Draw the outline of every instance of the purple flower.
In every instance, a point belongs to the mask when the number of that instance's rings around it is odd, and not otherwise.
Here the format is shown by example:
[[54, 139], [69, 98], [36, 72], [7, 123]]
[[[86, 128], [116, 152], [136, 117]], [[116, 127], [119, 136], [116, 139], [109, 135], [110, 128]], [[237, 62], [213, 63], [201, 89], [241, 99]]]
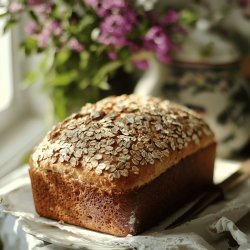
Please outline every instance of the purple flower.
[[93, 8], [94, 10], [98, 16], [103, 17], [107, 14], [108, 10], [106, 6], [106, 1], [104, 0], [105, 1], [99, 0], [85, 0], [85, 4]]
[[179, 16], [178, 18], [178, 14], [177, 12], [173, 10], [169, 10], [163, 18], [162, 17], [161, 24], [164, 25], [169, 25], [174, 23], [178, 20]]
[[119, 15], [109, 15], [111, 16], [107, 16], [101, 24], [100, 27], [100, 31], [99, 42], [104, 44], [107, 45], [111, 45], [119, 47], [121, 47], [125, 45], [127, 41], [126, 37], [127, 33], [131, 31], [133, 27], [132, 23], [128, 22], [125, 16]]
[[114, 36], [107, 33], [102, 33], [99, 37], [99, 39], [98, 39], [100, 43], [107, 45], [111, 45], [117, 47], [121, 47], [125, 46], [127, 41], [125, 37], [123, 36]]
[[125, 17], [121, 15], [111, 15], [107, 17], [106, 17], [101, 25], [101, 31], [111, 34], [116, 35], [121, 35], [130, 31], [131, 31], [132, 27], [132, 25], [131, 23], [127, 21]]
[[38, 14], [49, 14], [51, 11], [51, 6], [47, 4], [40, 4], [42, 5], [38, 5], [33, 7], [34, 11]]
[[41, 33], [37, 36], [38, 45], [40, 48], [44, 48], [48, 46], [50, 39], [50, 31], [48, 27], [49, 26], [45, 26]]
[[28, 5], [31, 6], [45, 4], [49, 1], [45, 0], [28, 0]]
[[125, 21], [126, 19], [127, 21], [130, 25], [134, 25], [136, 22], [136, 15], [134, 11], [128, 8], [127, 9], [123, 9], [120, 11], [120, 15], [124, 17]]
[[157, 59], [165, 63], [168, 63], [169, 61], [169, 57], [168, 52], [171, 46], [171, 42], [166, 34], [162, 28], [158, 26], [153, 26], [153, 27], [149, 29], [144, 38], [144, 47], [146, 50], [150, 50], [155, 52]]
[[106, 6], [107, 7], [108, 7], [113, 10], [117, 10], [125, 8], [127, 8], [128, 4], [127, 6], [127, 1], [125, 0], [106, 0], [104, 1]]
[[158, 51], [160, 50], [156, 51], [156, 58], [161, 62], [166, 64], [170, 63], [171, 59], [169, 54], [163, 51]]
[[52, 3], [51, 0], [28, 0], [28, 4], [32, 9], [32, 10], [38, 14], [49, 14], [51, 11], [51, 7]]
[[136, 44], [130, 41], [128, 41], [126, 45], [127, 45], [131, 52], [132, 51], [134, 53], [136, 53], [140, 51], [141, 49], [141, 47], [140, 47]]
[[168, 38], [165, 33], [164, 31], [161, 27], [157, 26], [154, 26], [149, 29], [144, 38], [146, 48], [153, 49], [162, 48], [167, 49], [168, 47]]
[[62, 27], [61, 22], [57, 21], [56, 22], [55, 20], [51, 22], [50, 25], [51, 33], [52, 33], [56, 36], [60, 36], [62, 32]]
[[18, 3], [14, 2], [10, 4], [8, 8], [9, 12], [15, 14], [13, 13], [17, 13], [23, 10], [23, 5], [20, 3]]
[[137, 60], [139, 61], [134, 61], [133, 63], [135, 66], [136, 67], [139, 69], [146, 70], [149, 68], [149, 64], [147, 60]]
[[111, 13], [119, 13], [121, 9], [127, 8], [127, 4], [125, 0], [85, 0], [85, 4], [93, 8], [98, 16], [100, 17], [104, 17], [110, 14]]
[[109, 59], [114, 60], [118, 59], [117, 58], [117, 56], [116, 52], [112, 51], [109, 51], [108, 54]]
[[76, 38], [71, 38], [68, 42], [67, 46], [71, 49], [77, 52], [80, 52], [84, 50], [84, 45], [79, 42]]
[[38, 29], [37, 24], [35, 22], [32, 22], [28, 23], [28, 24], [25, 28], [26, 33], [30, 35], [32, 35], [36, 33], [37, 33]]

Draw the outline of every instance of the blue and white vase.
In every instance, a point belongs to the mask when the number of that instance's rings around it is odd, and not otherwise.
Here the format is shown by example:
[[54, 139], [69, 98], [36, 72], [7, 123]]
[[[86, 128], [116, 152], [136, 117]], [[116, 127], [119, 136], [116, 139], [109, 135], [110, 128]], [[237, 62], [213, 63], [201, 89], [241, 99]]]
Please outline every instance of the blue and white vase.
[[[236, 152], [240, 151], [250, 140], [250, 83], [240, 71], [240, 62], [241, 56], [236, 46], [232, 43], [223, 39], [217, 35], [193, 31], [183, 46], [181, 51], [175, 56], [175, 60], [169, 65], [163, 65], [152, 60], [150, 68], [138, 83], [135, 89], [135, 93], [141, 95], [150, 95], [168, 99], [187, 106], [202, 114], [215, 133], [218, 141], [218, 155], [221, 157], [230, 157]], [[204, 53], [208, 53], [207, 57]]]

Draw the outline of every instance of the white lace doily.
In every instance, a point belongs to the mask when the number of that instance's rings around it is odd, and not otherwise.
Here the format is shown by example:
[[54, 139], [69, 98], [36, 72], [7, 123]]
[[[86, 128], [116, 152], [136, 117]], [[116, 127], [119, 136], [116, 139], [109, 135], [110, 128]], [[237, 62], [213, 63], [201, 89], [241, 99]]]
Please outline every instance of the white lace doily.
[[[181, 210], [161, 223], [161, 224], [138, 236], [129, 236], [121, 238], [99, 233], [66, 224], [60, 224], [55, 221], [41, 217], [37, 215], [34, 208], [29, 177], [27, 175], [27, 168], [19, 169], [19, 178], [0, 189], [0, 194], [3, 198], [1, 209], [2, 213], [8, 213], [7, 217], [3, 218], [0, 224], [0, 234], [13, 245], [13, 249], [36, 249], [65, 249], [73, 248], [78, 249], [84, 247], [88, 249], [157, 249], [171, 249], [199, 250], [206, 249], [210, 250], [215, 249], [244, 249], [250, 249], [250, 219], [249, 222], [249, 231], [243, 231], [235, 225], [237, 222], [244, 221], [247, 215], [250, 211], [250, 180], [233, 192], [230, 196], [232, 200], [221, 202], [206, 209], [198, 218], [171, 230], [164, 230], [165, 227], [176, 217], [184, 211]], [[20, 246], [15, 245], [14, 235], [11, 240], [6, 232], [6, 226], [10, 227], [10, 215], [17, 218], [14, 223], [13, 217], [13, 232], [17, 237], [22, 237], [22, 239], [15, 240]], [[189, 204], [182, 210], [185, 210]]]

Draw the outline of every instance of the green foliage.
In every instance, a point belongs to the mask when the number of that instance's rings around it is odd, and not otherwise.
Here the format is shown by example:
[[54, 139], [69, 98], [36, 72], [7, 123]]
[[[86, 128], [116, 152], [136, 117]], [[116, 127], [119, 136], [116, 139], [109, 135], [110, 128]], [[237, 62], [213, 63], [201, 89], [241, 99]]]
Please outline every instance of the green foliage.
[[29, 163], [30, 157], [33, 151], [34, 150], [30, 150], [26, 152], [23, 156], [21, 160], [21, 164], [25, 164]]
[[[155, 20], [151, 20], [143, 8], [138, 8], [133, 2], [129, 2], [125, 9], [118, 10], [117, 8], [111, 10], [107, 13], [110, 17], [118, 15], [121, 17], [126, 15], [126, 10], [131, 16], [131, 20], [136, 16], [135, 21], [125, 20], [126, 23], [132, 22], [128, 32], [126, 27], [118, 27], [122, 30], [121, 35], [128, 42], [123, 46], [118, 42], [114, 44], [100, 41], [99, 36], [103, 32], [102, 27], [106, 17], [102, 17], [94, 7], [87, 4], [82, 0], [76, 0], [68, 1], [64, 0], [52, 1], [43, 1], [38, 8], [35, 4], [31, 5], [26, 1], [22, 0], [18, 0], [10, 4], [7, 12], [0, 15], [0, 18], [5, 18], [6, 22], [4, 28], [5, 33], [21, 20], [24, 14], [27, 19], [27, 26], [28, 34], [22, 42], [21, 47], [24, 51], [26, 56], [39, 54], [43, 56], [38, 66], [34, 66], [34, 70], [26, 74], [25, 83], [28, 86], [38, 82], [43, 83], [43, 88], [50, 96], [54, 106], [55, 118], [62, 119], [71, 112], [82, 105], [87, 102], [95, 102], [100, 96], [100, 92], [110, 90], [110, 78], [115, 76], [116, 72], [121, 68], [127, 71], [131, 74], [135, 68], [133, 63], [137, 60], [146, 60], [153, 56], [153, 53], [145, 53], [143, 45], [145, 34], [156, 24]], [[166, 37], [171, 36], [166, 27]], [[115, 54], [113, 59], [109, 58], [111, 52]], [[140, 49], [140, 52], [134, 52]], [[166, 53], [170, 53], [167, 49]]]
[[185, 24], [186, 25], [192, 25], [196, 23], [194, 22], [196, 22], [198, 18], [198, 14], [195, 10], [187, 9], [183, 9], [180, 13], [180, 19], [181, 23]]
[[25, 84], [27, 85], [31, 85], [38, 81], [40, 77], [40, 76], [39, 72], [35, 71], [29, 71], [26, 76], [25, 79]]
[[59, 87], [62, 86], [62, 87], [70, 84], [76, 80], [77, 76], [77, 71], [75, 70], [71, 70], [73, 71], [66, 71], [63, 73], [58, 74], [54, 74], [49, 81], [49, 83], [51, 86], [55, 86]]
[[61, 88], [54, 88], [54, 90], [52, 96], [53, 96], [54, 110], [55, 113], [57, 118], [60, 120], [62, 120], [67, 114], [67, 109], [66, 111], [67, 103], [67, 99], [65, 95], [64, 90]]
[[58, 66], [61, 65], [62, 65], [67, 62], [67, 61], [70, 57], [71, 53], [70, 50], [66, 50], [68, 49], [61, 51], [56, 54], [56, 57], [55, 62]]
[[14, 17], [10, 17], [6, 22], [4, 26], [3, 31], [4, 34], [12, 28], [18, 21], [19, 20], [12, 18]]
[[8, 12], [4, 12], [0, 14], [0, 18], [4, 17], [10, 14]]
[[123, 65], [122, 64], [122, 63], [118, 61], [112, 61], [103, 65], [97, 72], [94, 78], [93, 79], [93, 85], [99, 87], [103, 89], [107, 89], [108, 85], [106, 81], [106, 76], [110, 73], [116, 70]]
[[37, 40], [32, 37], [27, 37], [21, 44], [21, 46], [24, 50], [26, 55], [31, 55], [31, 54], [36, 52], [38, 49], [38, 47]]

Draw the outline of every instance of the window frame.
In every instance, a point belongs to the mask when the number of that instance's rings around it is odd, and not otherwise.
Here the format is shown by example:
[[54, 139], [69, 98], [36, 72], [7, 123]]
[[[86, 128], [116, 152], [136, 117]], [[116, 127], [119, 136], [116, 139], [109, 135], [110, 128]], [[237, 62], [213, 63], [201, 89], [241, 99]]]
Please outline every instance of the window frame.
[[[6, 47], [4, 48], [5, 52], [4, 54], [6, 57], [7, 62], [5, 66], [6, 74], [5, 78], [9, 79], [9, 87], [11, 90], [9, 104], [4, 109], [0, 110], [0, 135], [16, 120], [18, 119], [27, 104], [25, 102], [21, 102], [21, 96], [26, 93], [21, 90], [19, 82], [20, 82], [22, 77], [21, 73], [23, 69], [20, 68], [20, 65], [24, 66], [24, 62], [20, 62], [20, 53], [18, 48], [20, 40], [20, 32], [19, 34], [20, 29], [17, 27], [5, 34], [1, 34], [7, 43], [5, 43]], [[5, 6], [8, 4], [9, 0], [1, 1], [1, 9], [5, 9]], [[23, 100], [27, 100], [24, 97]]]
[[[4, 35], [9, 41], [8, 53], [10, 65], [9, 71], [11, 75], [9, 77], [12, 88], [12, 98], [8, 107], [0, 111], [0, 179], [12, 171], [17, 167], [20, 166], [24, 155], [33, 148], [45, 133], [49, 126], [44, 121], [44, 117], [48, 110], [49, 103], [47, 98], [43, 96], [40, 96], [40, 90], [37, 85], [32, 88], [25, 88], [22, 80], [26, 71], [33, 66], [33, 62], [29, 63], [20, 48], [20, 41], [22, 41], [23, 36], [24, 24], [21, 23]], [[4, 2], [5, 6], [9, 0], [5, 0]], [[0, 5], [4, 3], [0, 0]]]
[[[12, 65], [11, 58], [11, 48], [9, 45], [11, 41], [11, 34], [7, 33], [9, 34], [5, 34], [5, 36], [0, 37], [0, 84], [1, 88], [0, 95], [0, 101], [1, 103], [0, 108], [0, 112], [6, 109], [6, 108], [10, 106], [12, 98], [13, 98], [13, 78], [11, 72], [11, 63]], [[0, 32], [2, 29], [4, 24], [4, 20], [0, 20]], [[7, 89], [7, 93], [3, 93], [2, 91], [3, 87], [6, 92]]]

